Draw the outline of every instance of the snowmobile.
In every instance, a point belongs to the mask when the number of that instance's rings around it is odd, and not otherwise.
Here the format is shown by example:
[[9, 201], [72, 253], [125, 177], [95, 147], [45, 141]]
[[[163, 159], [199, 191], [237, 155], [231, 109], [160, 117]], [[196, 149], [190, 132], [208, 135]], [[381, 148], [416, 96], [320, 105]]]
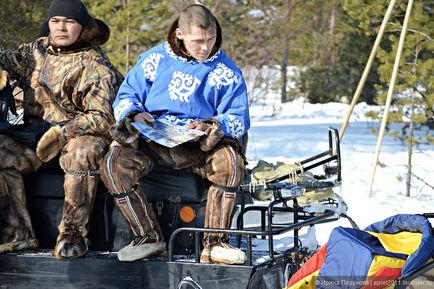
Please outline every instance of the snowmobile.
[[[169, 288], [220, 289], [244, 288], [251, 289], [268, 289], [283, 288], [289, 279], [311, 255], [301, 232], [320, 224], [346, 218], [354, 229], [358, 226], [346, 213], [346, 205], [336, 194], [316, 201], [314, 206], [299, 203], [300, 198], [310, 189], [316, 193], [339, 186], [341, 182], [341, 160], [339, 134], [335, 128], [329, 128], [328, 133], [328, 150], [300, 161], [296, 174], [317, 170], [322, 173], [313, 175], [312, 181], [291, 183], [286, 182], [290, 175], [282, 175], [254, 187], [249, 180], [249, 171], [246, 172], [246, 180], [240, 188], [237, 209], [234, 214], [231, 229], [203, 229], [204, 222], [207, 183], [189, 171], [175, 171], [166, 167], [158, 167], [141, 182], [148, 199], [152, 204], [162, 229], [167, 245], [167, 256], [128, 262], [119, 262], [115, 252], [133, 240], [129, 227], [114, 206], [112, 198], [101, 182], [98, 190], [91, 218], [88, 238], [91, 240], [90, 251], [84, 258], [56, 260], [51, 253], [58, 233], [57, 228], [63, 211], [63, 173], [56, 160], [24, 179], [30, 213], [40, 250], [0, 254], [0, 288], [130, 288], [165, 289]], [[240, 247], [246, 252], [247, 260], [244, 265], [200, 264], [199, 260], [201, 245], [201, 235], [205, 232], [228, 233], [232, 244]], [[432, 261], [408, 279], [426, 278], [433, 281], [434, 266]], [[252, 194], [264, 190], [271, 192], [272, 200], [268, 202], [253, 202]], [[281, 236], [290, 236], [290, 246], [279, 251], [274, 241]], [[266, 246], [258, 246], [262, 241]], [[252, 223], [250, 219], [259, 220]]]

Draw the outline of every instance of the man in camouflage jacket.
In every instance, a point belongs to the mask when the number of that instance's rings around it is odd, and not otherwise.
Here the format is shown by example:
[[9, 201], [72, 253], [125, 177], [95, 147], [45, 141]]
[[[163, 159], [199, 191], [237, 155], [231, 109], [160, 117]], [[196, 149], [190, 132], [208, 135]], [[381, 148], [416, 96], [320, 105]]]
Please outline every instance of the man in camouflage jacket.
[[99, 47], [108, 40], [110, 32], [106, 24], [100, 20], [91, 17], [82, 2], [78, 0], [61, 1], [55, 0], [50, 5], [46, 25], [49, 29], [49, 35], [38, 39], [32, 43], [21, 45], [18, 49], [0, 51], [0, 71], [11, 79], [16, 79], [25, 93], [23, 102], [25, 131], [30, 131], [35, 135], [34, 139], [20, 139], [17, 134], [0, 135], [0, 206], [2, 210], [0, 216], [0, 252], [21, 249], [37, 248], [37, 244], [26, 207], [26, 201], [22, 175], [36, 171], [41, 165], [53, 159], [60, 153], [60, 165], [65, 173], [64, 187], [65, 193], [63, 213], [59, 226], [59, 232], [54, 253], [57, 258], [80, 257], [88, 251], [87, 227], [99, 179], [99, 165], [107, 150], [110, 139], [108, 130], [114, 123], [112, 104], [123, 77], [113, 66]]

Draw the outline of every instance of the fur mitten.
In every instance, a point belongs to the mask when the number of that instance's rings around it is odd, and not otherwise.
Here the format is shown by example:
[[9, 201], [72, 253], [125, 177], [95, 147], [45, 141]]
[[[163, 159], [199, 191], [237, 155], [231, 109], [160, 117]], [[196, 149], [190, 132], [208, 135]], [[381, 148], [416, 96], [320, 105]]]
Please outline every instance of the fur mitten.
[[200, 130], [206, 132], [205, 136], [201, 137], [200, 142], [200, 146], [201, 150], [205, 152], [209, 151], [221, 140], [224, 135], [224, 133], [219, 124], [218, 121], [212, 118], [211, 118], [200, 121], [194, 122], [188, 126], [191, 129], [195, 129]]
[[[9, 137], [4, 135], [0, 135], [0, 155], [2, 158], [0, 164], [0, 172], [2, 168], [14, 168], [21, 174], [28, 174], [36, 171], [40, 167], [42, 163], [33, 150], [25, 145]], [[0, 178], [0, 185], [2, 181]], [[1, 185], [0, 187], [0, 193], [1, 191]]]
[[131, 125], [132, 119], [128, 117], [125, 118], [125, 119], [111, 127], [110, 132], [111, 137], [116, 141], [121, 144], [133, 144], [138, 138], [140, 133]]
[[53, 126], [46, 132], [44, 134], [37, 144], [36, 153], [39, 158], [44, 162], [48, 162], [52, 159], [61, 151], [67, 140], [62, 131], [60, 126]]
[[8, 81], [8, 72], [5, 71], [0, 69], [0, 90], [3, 90], [5, 88]]

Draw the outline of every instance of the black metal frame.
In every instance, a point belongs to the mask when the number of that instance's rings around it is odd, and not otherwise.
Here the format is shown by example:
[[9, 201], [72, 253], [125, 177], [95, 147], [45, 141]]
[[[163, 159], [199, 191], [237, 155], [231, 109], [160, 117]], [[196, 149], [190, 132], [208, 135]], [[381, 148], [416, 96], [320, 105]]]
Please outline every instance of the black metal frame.
[[[302, 173], [303, 171], [307, 171], [335, 160], [337, 161], [336, 173], [337, 177], [336, 181], [340, 183], [342, 179], [341, 174], [341, 159], [340, 144], [339, 133], [337, 129], [329, 126], [328, 133], [328, 140], [329, 146], [328, 150], [316, 155], [303, 160], [299, 163], [302, 165], [302, 170], [297, 168], [296, 173]], [[274, 179], [267, 183], [276, 183], [287, 179], [291, 175], [286, 175], [281, 177]], [[327, 170], [326, 168], [326, 173], [328, 173]]]
[[174, 248], [174, 242], [176, 235], [182, 232], [194, 232], [195, 236], [195, 262], [199, 263], [200, 256], [199, 256], [201, 240], [200, 233], [221, 233], [231, 235], [239, 235], [246, 236], [247, 240], [247, 266], [253, 266], [252, 249], [252, 236], [266, 236], [270, 237], [275, 235], [279, 235], [294, 230], [299, 230], [300, 228], [316, 224], [329, 218], [334, 216], [335, 212], [331, 210], [326, 210], [321, 216], [312, 216], [306, 220], [288, 225], [277, 229], [265, 230], [222, 229], [200, 228], [191, 228], [187, 227], [183, 228], [179, 228], [173, 232], [169, 240], [168, 247], [168, 254], [169, 262], [174, 262], [174, 256], [173, 252]]
[[[306, 214], [298, 204], [297, 198], [293, 197], [283, 197], [280, 193], [281, 187], [273, 185], [289, 178], [290, 174], [276, 178], [267, 182], [264, 186], [272, 189], [274, 198], [267, 206], [252, 206], [246, 207], [242, 204], [240, 213], [237, 219], [237, 229], [243, 229], [244, 225], [243, 217], [247, 212], [254, 211], [259, 211], [261, 215], [261, 222], [260, 229], [270, 231], [274, 228], [282, 228], [285, 224], [277, 224], [273, 223], [273, 212], [293, 212], [293, 223], [297, 223], [301, 220], [308, 220], [312, 218], [312, 215]], [[341, 166], [340, 145], [339, 134], [337, 129], [330, 127], [328, 131], [328, 140], [329, 146], [328, 150], [309, 158], [305, 159], [300, 162], [302, 168], [295, 170], [298, 174], [312, 169], [333, 161], [337, 161], [336, 168], [333, 172], [336, 176], [336, 182], [341, 183]], [[269, 235], [268, 241], [269, 247], [269, 256], [272, 260], [274, 256], [273, 235]], [[299, 245], [299, 228], [294, 228], [294, 250], [297, 250]], [[337, 220], [339, 216], [325, 220], [318, 220], [316, 223], [332, 222]], [[342, 215], [343, 217], [347, 217], [353, 227], [358, 227], [348, 216]], [[241, 238], [238, 236], [238, 247], [240, 244]], [[292, 207], [288, 206], [288, 202], [293, 202]], [[325, 173], [329, 174], [330, 172], [325, 167]], [[283, 207], [276, 206], [283, 203]]]

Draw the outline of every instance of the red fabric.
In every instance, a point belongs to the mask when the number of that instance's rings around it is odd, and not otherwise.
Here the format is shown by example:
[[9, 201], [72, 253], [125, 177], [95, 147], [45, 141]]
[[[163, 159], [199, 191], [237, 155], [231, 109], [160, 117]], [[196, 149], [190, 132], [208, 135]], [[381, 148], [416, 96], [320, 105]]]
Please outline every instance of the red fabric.
[[376, 274], [369, 278], [369, 284], [362, 287], [361, 289], [379, 289], [384, 288], [388, 286], [393, 285], [395, 280], [401, 275], [401, 272], [402, 268], [389, 268], [385, 267], [378, 271]]
[[293, 285], [300, 281], [302, 279], [320, 269], [325, 259], [327, 248], [327, 244], [326, 244], [310, 258], [290, 279], [288, 282], [287, 287], [288, 288]]

